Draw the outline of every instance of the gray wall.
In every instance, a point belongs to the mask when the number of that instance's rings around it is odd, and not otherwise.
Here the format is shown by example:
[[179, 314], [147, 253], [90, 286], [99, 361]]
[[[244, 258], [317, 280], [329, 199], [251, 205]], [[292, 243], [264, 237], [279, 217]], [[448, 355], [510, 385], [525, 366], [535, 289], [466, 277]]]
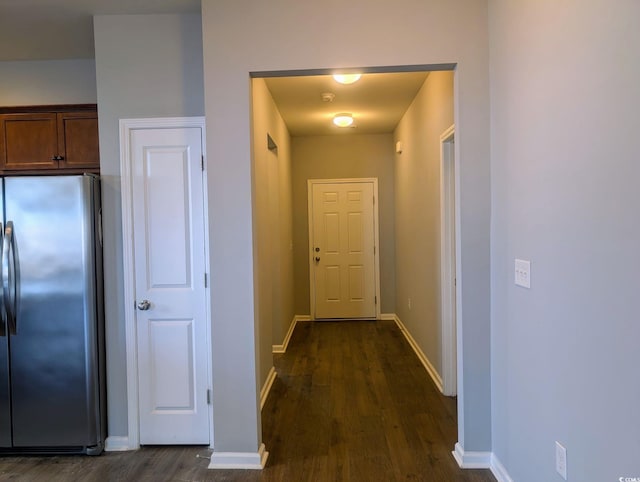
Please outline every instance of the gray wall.
[[[492, 316], [492, 394], [494, 451], [515, 481], [526, 482], [561, 480], [555, 473], [554, 441], [560, 441], [567, 449], [569, 481], [595, 482], [640, 476], [640, 409], [638, 282], [636, 275], [640, 270], [640, 188], [640, 137], [638, 133], [640, 105], [640, 3], [635, 0], [609, 2], [604, 0], [555, 2], [494, 0], [490, 5], [491, 54]], [[531, 290], [514, 285], [514, 257], [531, 260]]]
[[460, 162], [460, 230], [462, 261], [460, 312], [460, 391], [459, 398], [460, 444], [467, 450], [491, 450], [490, 416], [489, 255], [490, 203], [488, 33], [487, 3], [483, 0], [403, 0], [391, 3], [365, 0], [330, 2], [204, 0], [202, 6], [204, 48], [205, 102], [209, 170], [209, 220], [211, 263], [214, 422], [217, 448], [225, 452], [257, 452], [261, 438], [257, 397], [258, 385], [256, 327], [254, 320], [251, 142], [250, 100], [250, 72], [344, 67], [457, 63], [455, 78], [455, 116], [458, 127], [456, 147]]
[[119, 118], [190, 116], [203, 115], [203, 87], [201, 17], [197, 15], [134, 15], [130, 16], [96, 16], [94, 20], [97, 88], [103, 201], [105, 296], [106, 308], [107, 377], [109, 436], [127, 436], [127, 414], [125, 331], [123, 291], [119, 134]]
[[[442, 355], [440, 259], [440, 135], [453, 124], [453, 71], [431, 72], [416, 97], [398, 125], [394, 134], [394, 140], [403, 142], [403, 153], [395, 155], [395, 210], [397, 314], [436, 370], [442, 377]], [[411, 298], [411, 309], [408, 302]]]
[[68, 60], [20, 61], [0, 62], [0, 106], [16, 106], [61, 104], [96, 103], [96, 84], [95, 63], [93, 59], [72, 59]]
[[[272, 346], [282, 344], [294, 317], [292, 229], [290, 136], [286, 126], [266, 86], [264, 79], [252, 79], [253, 182], [253, 215], [256, 304], [256, 318], [258, 329], [260, 370], [259, 385], [263, 386], [273, 365]], [[277, 144], [277, 152], [268, 149], [267, 134]]]
[[296, 313], [302, 315], [310, 314], [308, 215], [307, 179], [327, 179], [373, 177], [378, 178], [379, 238], [381, 293], [381, 313], [393, 313], [395, 308], [394, 196], [393, 191], [394, 148], [392, 134], [362, 135], [347, 135], [294, 137], [292, 141], [293, 173], [293, 201], [295, 289]]

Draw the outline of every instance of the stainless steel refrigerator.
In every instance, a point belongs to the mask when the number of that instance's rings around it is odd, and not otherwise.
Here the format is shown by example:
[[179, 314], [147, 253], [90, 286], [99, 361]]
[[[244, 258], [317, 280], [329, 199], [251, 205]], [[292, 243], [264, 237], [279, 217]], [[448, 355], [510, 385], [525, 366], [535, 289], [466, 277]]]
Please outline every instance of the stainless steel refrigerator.
[[105, 433], [105, 413], [104, 328], [102, 284], [102, 257], [100, 215], [100, 183], [95, 175], [41, 177], [6, 177], [1, 180], [2, 222], [0, 329], [0, 453], [76, 453], [99, 454], [103, 449]]

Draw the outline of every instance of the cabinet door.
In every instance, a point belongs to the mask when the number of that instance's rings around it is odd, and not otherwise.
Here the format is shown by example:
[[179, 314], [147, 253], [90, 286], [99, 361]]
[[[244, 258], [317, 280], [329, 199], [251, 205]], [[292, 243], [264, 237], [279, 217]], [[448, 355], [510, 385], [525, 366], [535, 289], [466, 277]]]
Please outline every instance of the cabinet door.
[[69, 112], [67, 113], [57, 113], [57, 120], [58, 144], [62, 158], [60, 161], [60, 168], [99, 168], [98, 123], [97, 112]]
[[10, 114], [0, 115], [0, 169], [9, 170], [54, 169], [59, 166], [56, 159], [58, 155], [57, 120], [55, 113], [26, 113], [24, 114]]

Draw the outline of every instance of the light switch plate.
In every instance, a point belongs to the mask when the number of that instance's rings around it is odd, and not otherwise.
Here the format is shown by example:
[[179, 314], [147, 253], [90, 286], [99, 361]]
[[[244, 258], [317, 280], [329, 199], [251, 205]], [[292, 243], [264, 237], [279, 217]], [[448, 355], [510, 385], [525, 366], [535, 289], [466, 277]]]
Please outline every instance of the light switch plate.
[[526, 288], [530, 288], [530, 261], [528, 260], [515, 259], [515, 284], [522, 287]]
[[565, 447], [560, 444], [557, 440], [555, 443], [556, 459], [556, 470], [559, 475], [565, 480], [567, 480], [567, 455]]

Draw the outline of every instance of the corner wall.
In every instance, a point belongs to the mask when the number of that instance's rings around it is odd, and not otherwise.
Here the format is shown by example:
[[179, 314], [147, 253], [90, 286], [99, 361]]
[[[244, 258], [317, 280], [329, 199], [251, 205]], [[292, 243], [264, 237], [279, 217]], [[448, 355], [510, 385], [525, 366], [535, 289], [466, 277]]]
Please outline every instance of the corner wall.
[[103, 207], [105, 303], [107, 362], [108, 436], [126, 436], [128, 431], [127, 422], [127, 403], [125, 333], [122, 260], [122, 228], [120, 182], [119, 119], [128, 118], [189, 116], [203, 116], [203, 91], [201, 17], [197, 15], [102, 15], [94, 17], [94, 25]]
[[[202, 7], [208, 159], [209, 223], [212, 278], [213, 395], [216, 442], [220, 451], [258, 454], [261, 438], [257, 398], [258, 376], [253, 284], [252, 179], [251, 167], [250, 72], [365, 67], [456, 64], [455, 83], [456, 150], [460, 163], [460, 236], [461, 242], [460, 305], [459, 358], [459, 436], [460, 444], [466, 451], [489, 451], [491, 447], [490, 397], [489, 288], [489, 229], [490, 217], [488, 28], [486, 0], [400, 0], [392, 3], [364, 0], [324, 3], [281, 0], [272, 3], [259, 0], [202, 0]], [[232, 374], [225, 366], [234, 366]]]
[[[640, 137], [638, 133], [640, 105], [640, 2], [634, 0], [606, 1], [494, 0], [490, 2], [492, 201], [491, 257], [492, 263], [492, 374], [493, 450], [514, 480], [524, 482], [562, 480], [555, 472], [555, 441], [559, 441], [567, 450], [568, 480], [590, 482], [626, 480], [640, 476], [640, 408], [638, 278], [640, 267], [640, 188]], [[525, 289], [514, 285], [514, 258], [531, 260], [531, 289]]]
[[310, 315], [308, 204], [307, 179], [325, 179], [378, 177], [379, 241], [380, 274], [381, 282], [381, 313], [393, 313], [395, 309], [395, 261], [393, 171], [393, 139], [391, 134], [359, 135], [346, 134], [329, 136], [311, 136], [293, 137], [292, 142], [293, 170], [293, 205], [295, 276], [295, 299], [296, 315]]
[[442, 359], [440, 253], [440, 135], [453, 124], [453, 71], [430, 72], [417, 95], [395, 130], [394, 141], [402, 141], [404, 152], [395, 155], [395, 190], [396, 282], [397, 300], [396, 313], [402, 321], [436, 370], [442, 377]]

